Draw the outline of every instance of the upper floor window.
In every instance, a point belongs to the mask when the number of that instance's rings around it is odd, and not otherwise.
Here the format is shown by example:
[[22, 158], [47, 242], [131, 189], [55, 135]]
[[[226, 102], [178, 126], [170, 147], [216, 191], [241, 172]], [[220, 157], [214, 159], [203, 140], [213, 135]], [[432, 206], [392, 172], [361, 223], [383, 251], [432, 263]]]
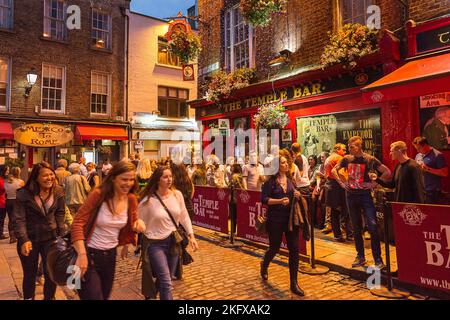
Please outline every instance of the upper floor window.
[[180, 66], [181, 68], [181, 63], [180, 58], [170, 52], [169, 49], [167, 40], [162, 37], [158, 37], [158, 63], [161, 64], [169, 65], [174, 66]]
[[350, 23], [360, 23], [358, 24], [366, 25], [368, 17], [367, 10], [370, 5], [372, 5], [372, 0], [341, 0], [341, 9], [342, 25]]
[[111, 49], [111, 15], [96, 9], [92, 9], [92, 45], [97, 48]]
[[0, 58], [0, 110], [4, 111], [10, 109], [8, 108], [9, 104], [9, 99], [10, 77], [10, 70], [9, 59], [1, 57]]
[[225, 69], [232, 72], [240, 68], [253, 66], [253, 34], [252, 27], [245, 22], [239, 11], [239, 6], [236, 6], [225, 12], [225, 42]]
[[6, 29], [10, 30], [12, 29], [13, 21], [13, 0], [0, 0], [0, 29]]
[[91, 113], [96, 114], [107, 115], [109, 112], [110, 96], [110, 75], [104, 73], [93, 71], [91, 74]]
[[57, 112], [62, 113], [64, 112], [65, 98], [65, 67], [58, 66], [47, 64], [43, 64], [42, 75], [42, 110], [49, 112]]
[[189, 118], [188, 106], [186, 102], [187, 102], [189, 98], [189, 90], [185, 89], [180, 89], [160, 86], [158, 89], [158, 109], [161, 115], [161, 116], [177, 118]]
[[61, 41], [67, 40], [66, 14], [66, 4], [64, 0], [45, 0], [44, 11], [44, 30], [43, 37]]

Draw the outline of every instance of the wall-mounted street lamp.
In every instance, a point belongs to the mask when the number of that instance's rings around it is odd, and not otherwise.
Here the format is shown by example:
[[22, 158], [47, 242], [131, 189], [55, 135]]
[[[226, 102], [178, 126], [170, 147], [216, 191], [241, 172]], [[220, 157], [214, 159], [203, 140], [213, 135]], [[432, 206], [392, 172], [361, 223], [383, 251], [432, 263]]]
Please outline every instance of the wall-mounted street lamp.
[[270, 61], [268, 64], [271, 67], [275, 67], [283, 65], [286, 65], [291, 62], [290, 61], [291, 51], [287, 49], [283, 49], [285, 50], [280, 51], [278, 56]]
[[24, 96], [28, 98], [32, 89], [36, 82], [38, 76], [33, 67], [27, 74], [27, 80], [28, 84], [25, 88], [25, 92]]

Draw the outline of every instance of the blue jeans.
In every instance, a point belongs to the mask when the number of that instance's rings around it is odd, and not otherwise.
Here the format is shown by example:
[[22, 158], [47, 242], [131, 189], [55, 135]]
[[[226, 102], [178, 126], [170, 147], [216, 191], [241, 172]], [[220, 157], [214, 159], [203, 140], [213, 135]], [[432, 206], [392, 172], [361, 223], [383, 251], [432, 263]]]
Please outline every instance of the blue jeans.
[[153, 241], [149, 246], [148, 251], [151, 267], [153, 272], [157, 279], [157, 283], [158, 289], [160, 293], [160, 300], [173, 300], [172, 289], [172, 278], [176, 272], [178, 261], [178, 255], [174, 255], [170, 253], [171, 244], [172, 240], [172, 236], [170, 236], [165, 239], [158, 241]]
[[371, 236], [371, 243], [372, 253], [375, 263], [382, 261], [381, 254], [380, 239], [377, 231], [376, 210], [370, 193], [369, 192], [362, 194], [351, 194], [346, 192], [347, 204], [353, 226], [355, 243], [358, 257], [363, 258], [365, 257], [364, 250], [364, 246], [361, 210], [366, 218], [367, 228]]

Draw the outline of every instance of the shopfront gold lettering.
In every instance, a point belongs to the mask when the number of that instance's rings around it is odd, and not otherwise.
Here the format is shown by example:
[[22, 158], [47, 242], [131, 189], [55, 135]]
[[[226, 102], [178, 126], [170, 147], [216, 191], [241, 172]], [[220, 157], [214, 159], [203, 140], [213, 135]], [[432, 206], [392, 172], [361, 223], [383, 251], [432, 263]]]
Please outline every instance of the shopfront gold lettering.
[[284, 90], [280, 92], [280, 100], [286, 100], [288, 96], [288, 94], [286, 90]]
[[438, 35], [439, 37], [439, 41], [444, 44], [449, 43], [450, 41], [450, 31], [447, 32], [443, 33], [442, 33]]

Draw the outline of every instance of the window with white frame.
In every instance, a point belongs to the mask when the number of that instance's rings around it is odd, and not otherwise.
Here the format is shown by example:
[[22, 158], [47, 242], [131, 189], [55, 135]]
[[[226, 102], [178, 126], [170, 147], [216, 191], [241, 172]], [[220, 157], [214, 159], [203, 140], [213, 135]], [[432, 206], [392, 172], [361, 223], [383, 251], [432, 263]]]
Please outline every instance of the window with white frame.
[[10, 30], [12, 29], [13, 19], [13, 0], [0, 0], [0, 29], [5, 29]]
[[97, 48], [107, 49], [111, 49], [111, 15], [96, 9], [92, 9], [92, 45]]
[[236, 6], [225, 12], [225, 18], [224, 22], [225, 30], [225, 69], [232, 72], [240, 68], [253, 66], [253, 31], [251, 26], [245, 23], [245, 21], [240, 13], [239, 6]]
[[181, 62], [179, 57], [170, 52], [168, 42], [165, 38], [161, 37], [158, 37], [158, 63], [168, 65], [181, 67]]
[[65, 96], [65, 67], [51, 65], [49, 64], [43, 64], [42, 75], [42, 110], [49, 112], [64, 112]]
[[97, 114], [106, 115], [109, 113], [110, 95], [110, 75], [105, 73], [97, 72], [93, 71], [91, 74], [91, 114]]
[[372, 0], [340, 0], [341, 5], [341, 9], [342, 25], [353, 23], [358, 23], [363, 25], [367, 25], [366, 24], [368, 17], [367, 10], [370, 5], [372, 5]]
[[8, 110], [9, 102], [9, 98], [10, 78], [10, 72], [9, 59], [2, 57], [0, 57], [0, 110], [4, 111]]
[[45, 0], [44, 11], [44, 28], [43, 37], [61, 41], [67, 40], [66, 12], [66, 0]]
[[189, 108], [187, 102], [189, 98], [189, 90], [185, 89], [180, 89], [168, 87], [158, 86], [158, 110], [163, 117], [182, 118], [189, 118]]

